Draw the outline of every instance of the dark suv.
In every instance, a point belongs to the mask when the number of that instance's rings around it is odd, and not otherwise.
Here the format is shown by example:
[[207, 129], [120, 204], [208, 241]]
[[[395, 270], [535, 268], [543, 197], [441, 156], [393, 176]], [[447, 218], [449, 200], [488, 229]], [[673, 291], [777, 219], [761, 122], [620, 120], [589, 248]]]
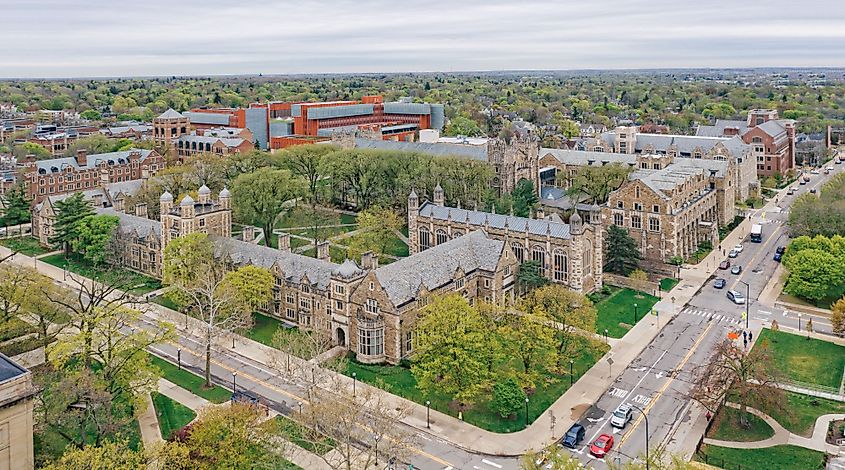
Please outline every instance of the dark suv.
[[576, 448], [580, 442], [584, 439], [585, 435], [585, 428], [581, 425], [575, 422], [570, 428], [564, 436], [561, 441], [561, 445], [570, 448]]

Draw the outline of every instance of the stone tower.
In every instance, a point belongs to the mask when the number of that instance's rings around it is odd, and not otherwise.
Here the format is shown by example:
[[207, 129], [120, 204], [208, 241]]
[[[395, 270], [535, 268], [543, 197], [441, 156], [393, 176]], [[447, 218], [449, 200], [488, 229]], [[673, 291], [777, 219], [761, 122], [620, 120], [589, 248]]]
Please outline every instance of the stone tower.
[[433, 200], [434, 204], [441, 207], [445, 205], [445, 197], [443, 188], [439, 184], [434, 188]]
[[408, 242], [410, 254], [414, 254], [417, 252], [418, 244], [418, 233], [417, 220], [419, 213], [419, 200], [418, 196], [414, 190], [408, 195]]
[[584, 268], [583, 264], [584, 256], [584, 236], [585, 230], [582, 220], [576, 209], [569, 219], [570, 231], [571, 235], [570, 264], [571, 268], [570, 285], [572, 289], [578, 292], [582, 292], [583, 288]]
[[154, 142], [158, 145], [166, 145], [172, 148], [173, 141], [190, 132], [190, 122], [189, 118], [171, 108], [153, 120], [153, 132]]
[[199, 232], [222, 237], [231, 237], [231, 214], [229, 192], [224, 189], [220, 194], [220, 200], [216, 201], [211, 199], [211, 190], [204, 186], [198, 191], [198, 201], [186, 194], [177, 207], [173, 205], [174, 197], [166, 191], [160, 198], [162, 231], [162, 249], [174, 239], [192, 233]]
[[593, 259], [594, 265], [592, 271], [595, 284], [594, 289], [600, 289], [603, 284], [603, 225], [601, 208], [594, 203], [590, 210], [590, 223], [593, 227], [594, 239]]

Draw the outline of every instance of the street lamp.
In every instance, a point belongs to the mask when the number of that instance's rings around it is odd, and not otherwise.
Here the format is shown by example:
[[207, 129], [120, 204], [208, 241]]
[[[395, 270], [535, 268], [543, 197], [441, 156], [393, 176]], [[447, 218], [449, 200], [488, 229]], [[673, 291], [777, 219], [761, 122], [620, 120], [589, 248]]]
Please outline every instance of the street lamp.
[[648, 419], [646, 414], [641, 408], [636, 405], [631, 404], [631, 406], [639, 411], [642, 415], [645, 421], [645, 435], [646, 433], [645, 448], [646, 470], [649, 470], [650, 465], [649, 460], [649, 430]]
[[635, 326], [638, 320], [638, 307], [637, 303], [635, 303], [633, 304], [634, 310], [634, 324]]
[[302, 401], [298, 402], [299, 412], [301, 418], [302, 412], [302, 407], [303, 403], [301, 402]]
[[182, 370], [181, 369], [181, 348], [178, 348], [177, 351], [177, 361], [178, 369]]
[[801, 329], [801, 322], [802, 314], [800, 312], [797, 314], [798, 320], [798, 330], [800, 333]]
[[525, 425], [527, 428], [529, 423], [528, 410], [529, 398], [526, 397], [525, 400]]
[[749, 329], [749, 323], [750, 317], [749, 313], [750, 295], [750, 285], [744, 281], [740, 280], [738, 281], [746, 286], [746, 297], [745, 301], [746, 313], [746, 329]]
[[604, 331], [606, 344], [609, 344], [608, 336], [609, 332], [610, 331], [606, 328]]
[[574, 360], [572, 359], [569, 360], [570, 370], [570, 388], [573, 384], [573, 370]]
[[430, 404], [431, 404], [430, 400], [427, 400], [426, 402], [427, 414], [426, 413], [427, 419], [427, 428], [430, 429]]
[[352, 373], [353, 381], [353, 396], [354, 398], [357, 394], [357, 373], [355, 372]]
[[237, 371], [233, 371], [232, 373], [233, 383], [233, 392], [234, 394], [237, 390], [236, 387], [236, 383]]
[[375, 433], [373, 435], [373, 440], [374, 438], [375, 445], [374, 449], [375, 453], [374, 458], [375, 456], [375, 462], [376, 468], [378, 465], [378, 443], [381, 437], [381, 436]]

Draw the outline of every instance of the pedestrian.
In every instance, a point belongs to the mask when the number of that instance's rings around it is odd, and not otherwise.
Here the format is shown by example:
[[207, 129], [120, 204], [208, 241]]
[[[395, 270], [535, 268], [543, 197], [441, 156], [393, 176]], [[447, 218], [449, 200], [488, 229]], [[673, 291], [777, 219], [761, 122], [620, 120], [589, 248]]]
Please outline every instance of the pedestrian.
[[745, 331], [743, 331], [743, 335], [744, 341], [747, 341], [747, 332]]
[[748, 341], [751, 342], [753, 337], [753, 333], [751, 332], [749, 332], [748, 337]]
[[743, 341], [744, 343], [744, 348], [748, 348], [747, 347], [748, 342], [746, 338], [745, 337]]

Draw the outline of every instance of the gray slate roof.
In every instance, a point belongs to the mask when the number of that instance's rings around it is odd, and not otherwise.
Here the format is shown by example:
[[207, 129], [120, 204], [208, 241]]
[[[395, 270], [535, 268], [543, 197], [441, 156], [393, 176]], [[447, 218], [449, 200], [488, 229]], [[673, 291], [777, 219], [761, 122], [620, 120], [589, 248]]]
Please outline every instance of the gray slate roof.
[[130, 153], [139, 152], [141, 161], [145, 160], [153, 151], [144, 149], [131, 149], [124, 151], [88, 155], [86, 165], [80, 166], [74, 157], [65, 157], [34, 162], [38, 170], [43, 169], [49, 173], [56, 167], [57, 171], [61, 171], [68, 166], [78, 169], [89, 169], [96, 168], [97, 163], [105, 162], [112, 164], [119, 164], [119, 159], [128, 160]]
[[779, 122], [775, 120], [769, 120], [757, 126], [756, 127], [772, 137], [777, 137], [780, 135], [785, 133], [786, 131], [785, 127]]
[[421, 284], [430, 291], [448, 283], [458, 269], [468, 273], [476, 270], [495, 271], [501, 256], [504, 245], [503, 241], [490, 239], [483, 231], [478, 230], [436, 246], [425, 251], [376, 269], [375, 274], [394, 306], [400, 306], [413, 299], [419, 291]]
[[209, 238], [215, 243], [215, 256], [222, 256], [228, 254], [236, 264], [250, 264], [269, 269], [276, 263], [288, 281], [298, 283], [305, 276], [320, 289], [324, 290], [328, 288], [332, 273], [340, 265], [306, 256], [288, 252], [284, 252], [277, 249], [226, 237], [210, 236]]
[[240, 145], [245, 141], [241, 138], [234, 138], [210, 136], [191, 135], [183, 134], [176, 140], [188, 143], [195, 142], [205, 144], [207, 143], [212, 145], [218, 141], [222, 142], [226, 147], [236, 147]]
[[95, 212], [100, 215], [110, 215], [117, 216], [119, 220], [118, 230], [122, 233], [136, 233], [141, 237], [146, 237], [152, 234], [157, 238], [161, 238], [162, 226], [160, 222], [155, 220], [136, 216], [116, 211], [112, 208], [96, 208]]
[[487, 146], [482, 146], [466, 145], [446, 143], [431, 143], [377, 140], [355, 138], [355, 148], [399, 151], [408, 152], [415, 152], [437, 156], [452, 156], [487, 162], [488, 159]]
[[128, 181], [110, 183], [104, 186], [112, 199], [121, 193], [125, 195], [135, 195], [141, 188], [143, 184], [143, 180], [132, 180]]
[[171, 108], [169, 108], [169, 109], [157, 117], [160, 119], [171, 119], [182, 118], [185, 116]]
[[636, 163], [636, 155], [632, 154], [622, 154], [618, 153], [560, 149], [546, 148], [541, 148], [540, 153], [541, 158], [547, 155], [551, 155], [563, 164], [582, 166], [586, 166], [592, 162], [592, 166], [602, 166], [604, 162], [611, 163], [619, 163], [632, 164]]
[[737, 128], [741, 136], [748, 128], [747, 122], [744, 120], [727, 120], [717, 119], [715, 125], [711, 126], [699, 126], [696, 130], [696, 135], [699, 136], [720, 137], [724, 136], [724, 130], [727, 128]]
[[488, 225], [493, 228], [504, 229], [506, 225], [512, 232], [527, 232], [538, 235], [549, 235], [553, 238], [570, 239], [570, 228], [568, 224], [553, 222], [546, 220], [531, 219], [522, 217], [495, 214], [472, 210], [439, 206], [427, 201], [420, 208], [419, 212], [420, 216], [441, 220], [447, 220], [464, 221], [481, 229]]

